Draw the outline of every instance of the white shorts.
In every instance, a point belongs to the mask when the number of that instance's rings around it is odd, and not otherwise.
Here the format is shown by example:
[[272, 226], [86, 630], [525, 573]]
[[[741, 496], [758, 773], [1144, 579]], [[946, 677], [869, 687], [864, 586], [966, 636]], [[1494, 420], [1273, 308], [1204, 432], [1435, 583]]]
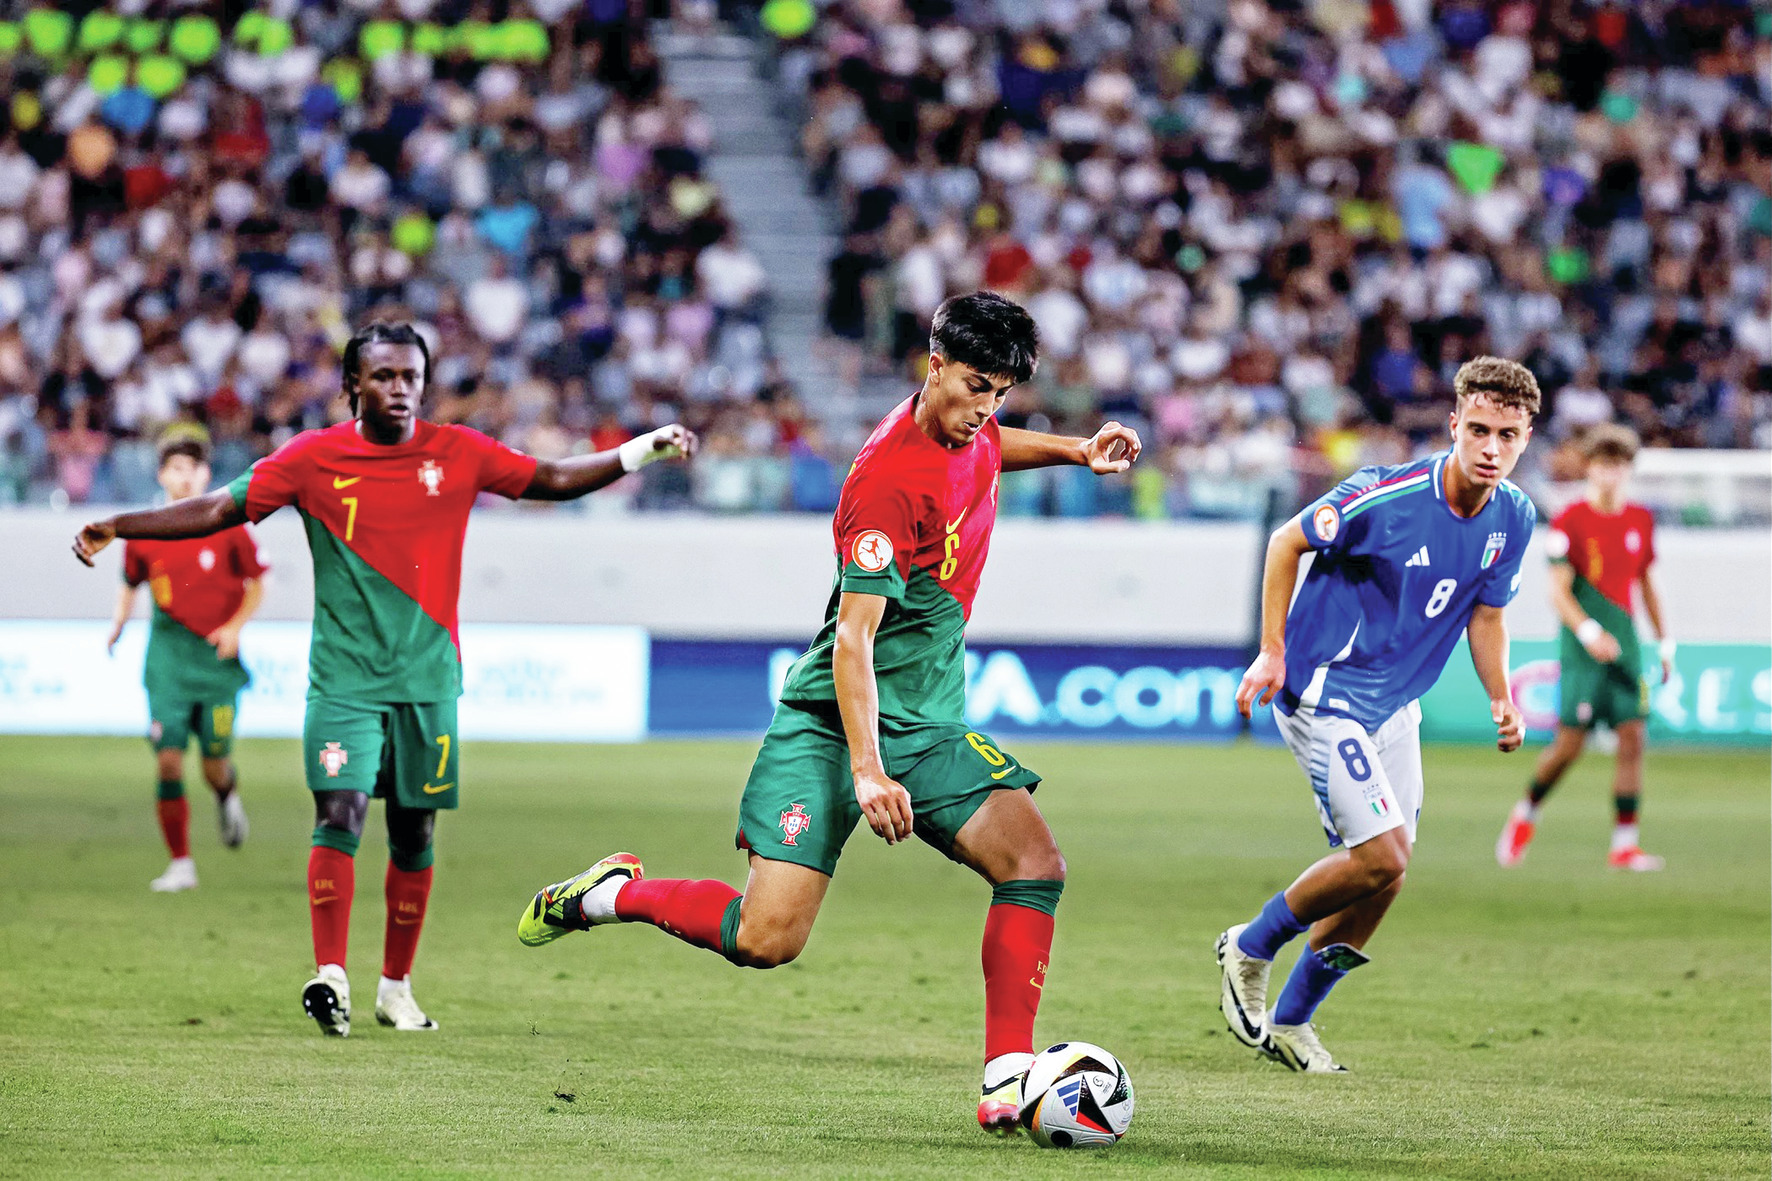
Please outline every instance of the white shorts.
[[1277, 709], [1273, 715], [1283, 738], [1312, 785], [1322, 822], [1332, 845], [1357, 846], [1402, 825], [1413, 846], [1424, 792], [1419, 736], [1420, 706], [1413, 701], [1392, 715], [1375, 733], [1369, 733], [1357, 722], [1344, 716], [1320, 715], [1302, 708], [1290, 717]]

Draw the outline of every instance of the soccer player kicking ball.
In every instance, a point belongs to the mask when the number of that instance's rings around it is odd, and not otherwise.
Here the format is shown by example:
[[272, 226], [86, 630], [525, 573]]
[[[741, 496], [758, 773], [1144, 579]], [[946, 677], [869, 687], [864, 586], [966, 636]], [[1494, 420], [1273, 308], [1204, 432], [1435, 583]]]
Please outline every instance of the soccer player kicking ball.
[[[147, 582], [152, 596], [152, 619], [143, 676], [150, 712], [149, 738], [157, 764], [157, 813], [171, 860], [165, 872], [150, 882], [152, 891], [175, 892], [196, 888], [199, 881], [189, 843], [189, 807], [184, 788], [184, 751], [195, 733], [205, 779], [216, 798], [222, 844], [237, 849], [248, 836], [248, 823], [230, 754], [239, 693], [251, 679], [238, 658], [241, 629], [261, 605], [266, 563], [247, 525], [238, 525], [208, 538], [165, 541], [136, 540], [125, 545], [123, 573], [107, 649], [112, 652], [133, 611], [138, 587]], [[161, 442], [157, 477], [170, 502], [177, 503], [206, 493], [211, 475], [207, 442], [193, 435], [174, 435]]]
[[1635, 871], [1660, 871], [1664, 860], [1641, 850], [1636, 815], [1642, 786], [1649, 690], [1632, 610], [1632, 588], [1640, 588], [1644, 610], [1660, 640], [1661, 679], [1665, 683], [1672, 674], [1675, 644], [1665, 628], [1660, 600], [1649, 572], [1654, 559], [1652, 514], [1643, 506], [1624, 501], [1624, 491], [1639, 444], [1630, 428], [1609, 425], [1596, 428], [1583, 443], [1587, 461], [1586, 498], [1569, 506], [1555, 520], [1546, 545], [1552, 565], [1551, 599], [1560, 621], [1560, 724], [1552, 745], [1542, 753], [1526, 796], [1513, 810], [1496, 845], [1496, 858], [1504, 868], [1519, 863], [1533, 837], [1541, 803], [1583, 750], [1588, 732], [1596, 723], [1611, 726], [1617, 738], [1614, 790], [1616, 817], [1608, 863], [1614, 868]]
[[431, 889], [435, 812], [457, 806], [460, 781], [455, 703], [462, 689], [457, 617], [463, 539], [471, 507], [480, 492], [556, 501], [583, 496], [656, 459], [692, 453], [695, 439], [680, 426], [668, 426], [598, 454], [539, 462], [466, 427], [427, 423], [417, 418], [431, 363], [425, 341], [410, 325], [374, 322], [353, 335], [344, 351], [342, 381], [355, 418], [330, 427], [301, 433], [219, 492], [86, 525], [74, 542], [75, 555], [86, 563], [114, 537], [164, 539], [208, 536], [293, 504], [302, 516], [314, 563], [315, 604], [302, 758], [317, 814], [307, 875], [317, 974], [302, 989], [303, 1007], [328, 1035], [345, 1036], [350, 1031], [351, 1000], [345, 965], [355, 863], [371, 795], [385, 799], [390, 860], [386, 878], [385, 951], [376, 1007], [377, 1021], [403, 1031], [437, 1028], [415, 1002], [409, 976]]
[[1126, 470], [1141, 448], [1135, 432], [1108, 422], [1088, 441], [999, 427], [993, 418], [1011, 387], [1030, 378], [1036, 365], [1036, 328], [1025, 310], [994, 294], [976, 293], [947, 300], [934, 316], [927, 381], [873, 430], [845, 481], [833, 524], [838, 568], [823, 627], [812, 646], [793, 666], [742, 796], [736, 844], [749, 854], [749, 878], [743, 895], [724, 882], [647, 878], [633, 854], [615, 853], [577, 876], [542, 889], [520, 916], [518, 936], [533, 946], [597, 924], [642, 921], [745, 967], [770, 968], [792, 961], [804, 948], [843, 847], [859, 819], [892, 845], [914, 834], [991, 883], [992, 899], [984, 930], [986, 1061], [978, 1120], [988, 1131], [1013, 1131], [1065, 873], [1064, 860], [1031, 795], [1040, 777], [964, 722], [964, 630], [983, 569], [995, 517], [999, 472], [1067, 463], [1106, 473]]
[[[1369, 961], [1363, 949], [1400, 890], [1413, 845], [1423, 794], [1417, 699], [1437, 680], [1461, 632], [1466, 633], [1504, 753], [1520, 747], [1524, 721], [1510, 697], [1504, 608], [1517, 591], [1520, 566], [1537, 517], [1529, 499], [1506, 479], [1529, 440], [1541, 397], [1533, 375], [1518, 363], [1482, 356], [1463, 365], [1455, 376], [1450, 449], [1402, 466], [1363, 468], [1271, 535], [1262, 590], [1261, 649], [1237, 690], [1243, 716], [1278, 696], [1274, 720], [1311, 785], [1333, 849], [1248, 921], [1226, 930], [1216, 944], [1222, 971], [1221, 1007], [1234, 1037], [1293, 1068], [1310, 1072], [1341, 1071], [1311, 1025], [1315, 1010], [1346, 972]], [[1267, 1004], [1268, 976], [1279, 948], [1308, 929], [1309, 940], [1271, 1012]], [[1300, 561], [1308, 550], [1317, 555], [1290, 608]]]

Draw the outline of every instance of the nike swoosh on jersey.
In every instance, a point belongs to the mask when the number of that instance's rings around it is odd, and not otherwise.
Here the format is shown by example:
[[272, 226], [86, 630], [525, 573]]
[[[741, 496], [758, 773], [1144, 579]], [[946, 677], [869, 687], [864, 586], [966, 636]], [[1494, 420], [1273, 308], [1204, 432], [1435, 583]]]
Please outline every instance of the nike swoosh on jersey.
[[962, 510], [961, 514], [952, 521], [946, 524], [945, 531], [950, 534], [956, 530], [969, 511], [970, 506]]
[[453, 786], [453, 781], [449, 781], [438, 785], [433, 785], [427, 782], [422, 788], [423, 792], [427, 794], [438, 794], [448, 790]]
[[335, 476], [332, 482], [334, 489], [342, 489], [350, 486], [360, 481], [363, 477], [342, 478]]

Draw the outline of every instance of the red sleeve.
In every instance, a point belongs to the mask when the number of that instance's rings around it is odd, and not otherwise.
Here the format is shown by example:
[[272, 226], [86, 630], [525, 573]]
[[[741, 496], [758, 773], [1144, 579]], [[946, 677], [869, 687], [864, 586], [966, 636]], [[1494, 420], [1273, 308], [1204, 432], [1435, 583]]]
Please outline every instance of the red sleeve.
[[256, 523], [284, 505], [300, 505], [302, 491], [311, 467], [309, 460], [313, 446], [311, 440], [321, 432], [300, 433], [270, 455], [259, 460], [227, 486], [228, 490], [249, 520]]
[[1642, 539], [1641, 569], [1645, 571], [1655, 560], [1656, 555], [1654, 545], [1654, 519], [1652, 514], [1645, 509], [1640, 511]]
[[890, 467], [877, 457], [869, 457], [856, 468], [843, 490], [833, 527], [841, 569], [841, 590], [877, 594], [895, 600], [901, 599], [918, 541], [918, 527], [923, 514], [923, 499], [915, 490], [911, 472]]
[[1545, 550], [1548, 560], [1554, 563], [1569, 561], [1572, 547], [1569, 532], [1571, 522], [1572, 506], [1561, 511], [1551, 522], [1545, 540]]
[[478, 463], [477, 488], [514, 499], [519, 498], [532, 481], [538, 464], [535, 458], [511, 448], [480, 432], [464, 427], [456, 427], [457, 432], [468, 444]]
[[236, 575], [243, 579], [259, 579], [269, 569], [269, 565], [254, 533], [249, 526], [239, 526], [233, 533], [233, 564]]
[[126, 541], [124, 550], [123, 567], [123, 579], [126, 584], [132, 587], [138, 586], [149, 578], [148, 563], [136, 541]]

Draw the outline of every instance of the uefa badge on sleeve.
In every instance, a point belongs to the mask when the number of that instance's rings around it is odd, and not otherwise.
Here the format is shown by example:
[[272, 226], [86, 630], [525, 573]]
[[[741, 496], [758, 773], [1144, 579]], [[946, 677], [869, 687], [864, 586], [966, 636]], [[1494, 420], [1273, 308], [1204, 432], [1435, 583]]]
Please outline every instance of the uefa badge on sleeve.
[[1334, 505], [1326, 503], [1318, 506], [1312, 515], [1313, 526], [1319, 538], [1325, 543], [1332, 542], [1338, 534], [1341, 519], [1340, 514]]
[[852, 560], [862, 571], [869, 573], [878, 573], [885, 570], [892, 562], [894, 554], [892, 543], [884, 533], [877, 530], [867, 530], [858, 535], [852, 547]]

